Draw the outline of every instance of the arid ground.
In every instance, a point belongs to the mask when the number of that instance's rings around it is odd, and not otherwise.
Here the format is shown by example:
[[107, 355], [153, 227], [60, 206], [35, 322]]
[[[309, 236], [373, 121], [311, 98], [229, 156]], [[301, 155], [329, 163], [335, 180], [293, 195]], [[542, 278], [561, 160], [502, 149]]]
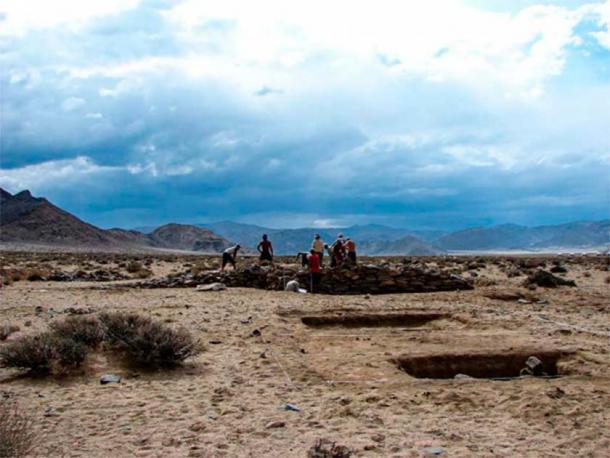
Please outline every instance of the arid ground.
[[[50, 322], [80, 311], [93, 314], [113, 310], [136, 311], [190, 331], [205, 344], [206, 351], [178, 369], [149, 372], [126, 367], [99, 352], [89, 359], [84, 369], [74, 374], [35, 377], [10, 369], [0, 369], [0, 399], [12, 399], [33, 416], [39, 437], [37, 456], [199, 456], [304, 457], [318, 438], [326, 438], [351, 448], [354, 456], [385, 457], [456, 456], [607, 456], [610, 445], [610, 275], [607, 257], [499, 257], [427, 258], [421, 261], [457, 272], [474, 281], [475, 290], [424, 294], [329, 296], [239, 288], [204, 293], [193, 288], [160, 289], [114, 288], [117, 283], [129, 284], [140, 280], [104, 281], [34, 281], [49, 270], [104, 269], [145, 277], [138, 268], [124, 269], [134, 259], [158, 277], [191, 268], [213, 268], [218, 259], [182, 256], [122, 256], [2, 253], [4, 273], [16, 281], [0, 290], [0, 322], [17, 325], [21, 330], [9, 336], [7, 343], [45, 328]], [[577, 287], [527, 288], [523, 286], [527, 273], [539, 268], [549, 269], [559, 262], [568, 271], [557, 275], [576, 281]], [[538, 356], [550, 369], [547, 377], [516, 377], [528, 356]], [[121, 383], [100, 385], [101, 374], [122, 375]], [[285, 408], [287, 403], [297, 407], [298, 411]]]

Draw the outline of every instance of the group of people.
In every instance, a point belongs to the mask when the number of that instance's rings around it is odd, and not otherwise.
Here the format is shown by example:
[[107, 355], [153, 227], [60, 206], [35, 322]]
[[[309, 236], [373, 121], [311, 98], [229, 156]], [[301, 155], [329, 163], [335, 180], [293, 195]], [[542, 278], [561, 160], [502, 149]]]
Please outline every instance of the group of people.
[[[314, 292], [317, 288], [321, 280], [323, 263], [325, 252], [327, 252], [330, 259], [330, 268], [340, 267], [346, 263], [356, 264], [357, 260], [356, 249], [356, 244], [350, 237], [344, 238], [343, 234], [339, 233], [336, 240], [330, 245], [325, 244], [322, 240], [319, 234], [315, 234], [309, 252], [302, 252], [297, 255], [297, 258], [301, 258], [303, 266], [308, 266], [311, 277], [311, 291]], [[257, 246], [257, 250], [259, 253], [259, 265], [263, 262], [270, 262], [273, 266], [273, 261], [274, 253], [272, 244], [267, 234], [263, 234], [261, 240]], [[222, 270], [223, 272], [228, 264], [235, 268], [237, 255], [242, 246], [237, 244], [228, 248], [223, 252], [222, 259]]]

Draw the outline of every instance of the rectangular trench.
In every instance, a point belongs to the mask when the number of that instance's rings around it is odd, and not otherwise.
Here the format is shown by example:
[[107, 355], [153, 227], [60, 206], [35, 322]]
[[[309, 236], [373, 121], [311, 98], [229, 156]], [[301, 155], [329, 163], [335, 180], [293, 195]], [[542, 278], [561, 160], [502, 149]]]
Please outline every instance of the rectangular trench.
[[301, 319], [302, 323], [311, 327], [330, 327], [334, 326], [347, 327], [414, 327], [421, 326], [435, 320], [451, 317], [445, 313], [344, 313], [346, 314], [324, 315], [317, 315], [303, 316]]

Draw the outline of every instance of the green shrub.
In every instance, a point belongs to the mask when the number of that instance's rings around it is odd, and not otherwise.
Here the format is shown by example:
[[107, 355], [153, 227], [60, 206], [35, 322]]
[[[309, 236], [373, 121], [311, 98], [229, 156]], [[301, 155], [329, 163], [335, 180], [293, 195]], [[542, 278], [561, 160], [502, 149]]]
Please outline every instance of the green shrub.
[[134, 364], [152, 368], [177, 365], [187, 358], [198, 355], [202, 350], [201, 346], [187, 330], [175, 330], [163, 323], [150, 318], [130, 313], [107, 313], [99, 316], [105, 331], [106, 340], [111, 348], [115, 349], [123, 354]]
[[71, 316], [62, 321], [53, 322], [50, 327], [54, 335], [66, 339], [71, 339], [75, 341], [91, 348], [96, 348], [104, 339], [104, 331], [98, 319], [93, 317]]
[[3, 399], [0, 403], [0, 457], [14, 457], [18, 458], [28, 456], [30, 457], [37, 445], [38, 439], [37, 435], [33, 429], [33, 421], [31, 417], [19, 410], [17, 404]]

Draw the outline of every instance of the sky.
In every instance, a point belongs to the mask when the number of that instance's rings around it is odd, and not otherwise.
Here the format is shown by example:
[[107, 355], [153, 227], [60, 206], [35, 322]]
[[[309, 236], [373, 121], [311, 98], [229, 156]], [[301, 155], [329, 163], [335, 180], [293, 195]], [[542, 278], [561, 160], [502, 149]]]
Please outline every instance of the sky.
[[174, 222], [189, 223], [230, 220], [276, 227], [325, 227], [372, 223], [417, 229], [455, 229], [504, 223], [534, 225], [610, 217], [610, 1], [449, 0], [405, 1], [270, 1], [62, 0], [0, 0], [0, 186], [13, 193], [26, 189], [101, 227], [138, 227]]

